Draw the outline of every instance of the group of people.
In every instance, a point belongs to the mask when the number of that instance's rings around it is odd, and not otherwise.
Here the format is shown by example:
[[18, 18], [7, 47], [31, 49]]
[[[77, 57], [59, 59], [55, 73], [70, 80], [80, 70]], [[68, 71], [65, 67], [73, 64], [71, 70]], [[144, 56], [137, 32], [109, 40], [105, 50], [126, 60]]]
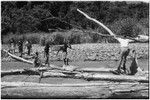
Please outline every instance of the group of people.
[[118, 36], [114, 35], [113, 37], [120, 43], [120, 52], [121, 54], [119, 63], [118, 67], [116, 71], [118, 74], [129, 74], [129, 70], [127, 70], [126, 65], [127, 57], [131, 51], [132, 55], [133, 53], [133, 58], [130, 68], [130, 73], [133, 73], [131, 74], [135, 73], [135, 70], [136, 72], [138, 67], [137, 64], [136, 50], [134, 50], [134, 49], [129, 47], [129, 43], [132, 42], [136, 41], [141, 42], [140, 40], [136, 38], [132, 38], [125, 35], [126, 36]]
[[[120, 61], [118, 65], [117, 72], [120, 73], [127, 73], [126, 63], [127, 57], [129, 54], [131, 50], [131, 48], [129, 48], [129, 43], [134, 41], [137, 39], [128, 37], [127, 36], [119, 37], [115, 35], [113, 37], [120, 43], [120, 47], [121, 51], [120, 49], [121, 52]], [[62, 46], [59, 46], [58, 50], [57, 51], [57, 56], [60, 50], [61, 51], [63, 52], [63, 60], [65, 65], [70, 65], [68, 64], [69, 60], [67, 56], [68, 54], [67, 50], [68, 48], [72, 49], [71, 45], [70, 45], [69, 41], [68, 41], [65, 39]], [[46, 58], [45, 62], [45, 66], [47, 63], [49, 67], [50, 66], [49, 57], [50, 56], [49, 53], [50, 48], [54, 45], [53, 44], [52, 42], [48, 42], [45, 44], [44, 51], [44, 58]], [[37, 52], [36, 52], [34, 58], [34, 67], [38, 67], [42, 66], [42, 65], [41, 61], [39, 57], [39, 53]], [[23, 41], [20, 40], [18, 43], [18, 48], [20, 55], [20, 57], [22, 57], [23, 51], [23, 45], [24, 45]], [[25, 48], [26, 46], [28, 51], [27, 54], [30, 55], [32, 46], [32, 43], [30, 41], [26, 41], [25, 44]], [[15, 49], [12, 49], [16, 47], [16, 44], [13, 38], [10, 41], [10, 50], [14, 52], [15, 52]], [[135, 53], [135, 50], [134, 51]]]
[[27, 54], [30, 55], [31, 53], [32, 47], [32, 43], [28, 40], [25, 41], [21, 39], [17, 42], [17, 40], [16, 42], [14, 38], [11, 38], [9, 41], [9, 48], [10, 46], [9, 51], [10, 52], [14, 54], [17, 46], [18, 46], [18, 50], [20, 54], [20, 56], [21, 58], [24, 52], [24, 46], [26, 50], [27, 48]]
[[[67, 58], [68, 53], [67, 49], [69, 48], [72, 49], [71, 44], [70, 46], [69, 40], [68, 42], [65, 38], [63, 44], [64, 45], [58, 46], [58, 47], [56, 55], [58, 55], [58, 54], [61, 50], [63, 53], [63, 61], [65, 65], [69, 65], [69, 61], [68, 56]], [[50, 66], [50, 62], [49, 58], [50, 54], [49, 56], [50, 48], [52, 48], [53, 44], [53, 42], [47, 42], [45, 43], [44, 52], [44, 58], [46, 58], [45, 61], [45, 66], [47, 64], [49, 68]], [[37, 51], [35, 54], [34, 63], [34, 67], [38, 67], [42, 66], [42, 65], [41, 61], [39, 57], [39, 53]]]
[[[9, 48], [10, 46], [9, 51], [10, 52], [14, 54], [15, 52], [16, 46], [18, 46], [18, 50], [20, 54], [20, 56], [21, 58], [24, 53], [24, 49], [27, 49], [27, 55], [30, 55], [31, 53], [32, 48], [32, 44], [31, 41], [27, 40], [26, 41], [24, 40], [20, 40], [17, 42], [13, 39], [15, 38], [11, 38], [9, 41]], [[70, 46], [69, 40], [68, 42], [65, 38], [62, 46], [59, 46], [58, 50], [57, 51], [57, 56], [59, 52], [62, 51], [63, 53], [63, 60], [65, 65], [69, 65], [69, 59], [67, 57], [68, 53], [67, 50], [68, 48], [72, 49], [71, 44]], [[46, 58], [45, 62], [45, 66], [47, 63], [49, 67], [50, 66], [49, 55], [50, 57], [49, 53], [50, 49], [53, 45], [53, 43], [51, 42], [47, 42], [45, 43], [44, 52], [44, 58]], [[35, 55], [33, 56], [34, 60], [34, 67], [38, 67], [42, 66], [42, 61], [41, 61], [39, 56], [39, 52], [35, 52]]]

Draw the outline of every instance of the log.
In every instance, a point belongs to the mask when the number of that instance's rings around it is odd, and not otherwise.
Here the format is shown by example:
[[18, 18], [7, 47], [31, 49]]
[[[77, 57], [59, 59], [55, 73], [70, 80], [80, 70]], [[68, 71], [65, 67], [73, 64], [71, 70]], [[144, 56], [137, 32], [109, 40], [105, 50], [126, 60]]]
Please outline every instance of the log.
[[[40, 75], [39, 72], [40, 69], [38, 68], [34, 68], [32, 69], [19, 69], [13, 70], [1, 71], [1, 77], [3, 77], [7, 75]], [[43, 68], [43, 70], [44, 70], [44, 69]]]
[[[41, 68], [34, 68], [22, 69], [8, 70], [3, 71], [2, 69], [1, 73], [1, 77], [3, 77], [7, 75], [39, 75], [39, 72], [43, 71], [54, 70], [59, 69], [57, 67], [53, 69], [54, 68], [43, 67], [39, 67]], [[54, 67], [54, 66], [53, 65], [53, 67]]]
[[6, 50], [2, 50], [7, 53], [8, 53], [8, 55], [14, 59], [15, 59], [22, 62], [30, 64], [33, 64], [33, 61], [30, 61], [23, 58], [17, 56], [10, 53]]
[[63, 72], [47, 72], [43, 73], [43, 78], [52, 77], [56, 77], [71, 78], [84, 79], [90, 81], [95, 81], [99, 80], [106, 81], [123, 82], [130, 82], [135, 81], [143, 83], [149, 83], [148, 76], [149, 75], [145, 76], [137, 76], [121, 75], [114, 75], [95, 73], [83, 73], [79, 72], [81, 73], [76, 72], [70, 75], [70, 74], [66, 72], [67, 73]]
[[92, 72], [97, 73], [95, 72], [99, 73], [104, 72], [105, 73], [109, 73], [114, 70], [117, 70], [114, 68], [80, 68], [75, 70], [78, 71], [88, 72]]
[[21, 69], [11, 70], [1, 71], [1, 77], [3, 77], [7, 75], [40, 75], [41, 70], [43, 72], [49, 71], [47, 72], [51, 73], [59, 73], [72, 74], [80, 73], [77, 71], [73, 71], [65, 70], [61, 68], [53, 66], [51, 67], [45, 67], [35, 68], [25, 69]]
[[72, 71], [64, 70], [60, 68], [57, 69], [53, 68], [55, 69], [44, 67], [43, 68], [39, 68], [23, 69], [18, 70], [6, 71], [2, 71], [1, 73], [1, 77], [3, 77], [7, 75], [23, 75], [21, 74], [28, 75], [41, 75], [39, 74], [42, 70], [43, 72], [43, 78], [52, 77], [56, 77], [71, 78], [84, 79], [89, 81], [92, 80], [96, 80], [113, 81], [135, 81], [147, 83], [149, 82], [148, 79], [148, 74], [133, 76], [134, 75], [117, 75], [102, 73], [91, 73], [79, 71]]
[[147, 98], [149, 97], [148, 92], [148, 84], [144, 83], [145, 84], [133, 83], [117, 83], [119, 82], [111, 83], [91, 83], [73, 84], [44, 84], [40, 83], [22, 82], [2, 82], [1, 85], [1, 97], [7, 99], [12, 98], [10, 99], [21, 98], [28, 98], [37, 99], [35, 98], [41, 99], [39, 98], [44, 99], [44, 98], [48, 99], [52, 98], [54, 99], [73, 98], [114, 98]]

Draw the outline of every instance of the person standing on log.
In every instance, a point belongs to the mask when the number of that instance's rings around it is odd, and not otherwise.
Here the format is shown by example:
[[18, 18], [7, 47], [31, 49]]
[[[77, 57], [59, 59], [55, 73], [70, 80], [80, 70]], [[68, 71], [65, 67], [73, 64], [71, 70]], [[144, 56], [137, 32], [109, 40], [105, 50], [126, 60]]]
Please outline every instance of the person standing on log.
[[25, 45], [27, 48], [27, 54], [30, 55], [32, 47], [32, 43], [28, 40], [29, 41], [26, 41]]
[[21, 40], [19, 40], [18, 44], [19, 54], [20, 52], [20, 57], [22, 57], [23, 51], [23, 41]]
[[[121, 51], [120, 49], [121, 54], [120, 58], [121, 56], [120, 60], [117, 70], [118, 73], [122, 73], [121, 71], [123, 71], [120, 69], [123, 69], [124, 72], [123, 73], [125, 73], [126, 74], [127, 73], [126, 64], [127, 57], [129, 54], [131, 49], [129, 47], [129, 43], [135, 41], [133, 38], [130, 38], [126, 36], [120, 37], [114, 36], [114, 38], [120, 43], [120, 47]], [[122, 66], [123, 63], [123, 68]]]
[[64, 41], [63, 46], [60, 47], [56, 55], [58, 55], [59, 51], [62, 51], [63, 53], [63, 60], [65, 65], [69, 65], [69, 60], [67, 56], [68, 54], [67, 48], [73, 49], [72, 48], [68, 40], [64, 39]]

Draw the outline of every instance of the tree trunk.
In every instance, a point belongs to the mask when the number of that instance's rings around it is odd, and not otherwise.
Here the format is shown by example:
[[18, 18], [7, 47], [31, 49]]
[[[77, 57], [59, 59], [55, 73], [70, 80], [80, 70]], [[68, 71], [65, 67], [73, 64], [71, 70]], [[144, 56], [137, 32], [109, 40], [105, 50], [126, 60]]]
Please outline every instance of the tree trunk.
[[21, 70], [9, 71], [2, 71], [1, 75], [2, 77], [8, 75], [20, 75], [24, 74], [33, 75], [40, 75], [40, 72], [43, 71], [43, 73], [42, 78], [51, 77], [56, 77], [71, 78], [84, 79], [89, 81], [92, 80], [96, 80], [111, 81], [116, 81], [120, 82], [125, 81], [127, 82], [136, 81], [144, 83], [148, 83], [149, 82], [148, 78], [148, 74], [143, 75], [145, 76], [140, 76], [118, 75], [109, 74], [99, 73], [91, 73], [76, 71], [71, 71], [56, 69], [40, 68], [34, 68], [32, 69], [25, 69]]
[[1, 87], [1, 94], [2, 98], [24, 98], [46, 98], [60, 99], [65, 98], [105, 98], [148, 98], [148, 84], [129, 83], [89, 83], [83, 84], [85, 83], [79, 84], [57, 84], [51, 85], [53, 84], [47, 84], [24, 82], [2, 82]]

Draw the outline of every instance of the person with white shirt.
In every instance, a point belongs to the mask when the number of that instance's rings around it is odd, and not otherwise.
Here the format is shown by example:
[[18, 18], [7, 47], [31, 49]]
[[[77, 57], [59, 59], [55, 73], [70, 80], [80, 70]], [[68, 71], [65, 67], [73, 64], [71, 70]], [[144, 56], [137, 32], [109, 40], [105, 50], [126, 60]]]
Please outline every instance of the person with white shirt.
[[[120, 43], [121, 55], [120, 61], [118, 67], [117, 72], [119, 73], [127, 73], [126, 64], [127, 57], [129, 54], [131, 49], [129, 47], [129, 43], [135, 41], [135, 39], [130, 39], [132, 38], [128, 39], [125, 35], [123, 38], [115, 36], [113, 37]], [[124, 72], [122, 72], [121, 68], [122, 69], [123, 69]], [[122, 68], [122, 64], [123, 62], [123, 66]]]

